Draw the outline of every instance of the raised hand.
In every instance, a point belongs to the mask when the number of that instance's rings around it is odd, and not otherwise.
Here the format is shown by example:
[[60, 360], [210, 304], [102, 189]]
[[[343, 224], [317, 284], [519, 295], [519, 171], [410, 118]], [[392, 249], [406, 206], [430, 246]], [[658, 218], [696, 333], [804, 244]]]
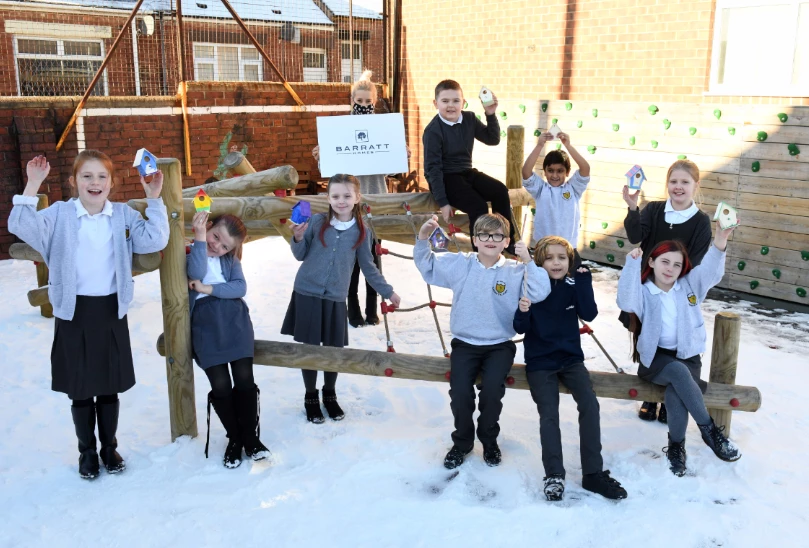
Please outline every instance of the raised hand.
[[147, 198], [159, 198], [161, 194], [164, 178], [162, 171], [157, 171], [152, 177], [151, 181], [147, 183], [143, 176], [140, 177], [140, 182], [144, 189]]
[[316, 146], [312, 149], [312, 154], [315, 160], [319, 162], [320, 155], [319, 152], [319, 146], [320, 145]]
[[486, 115], [491, 115], [495, 113], [498, 105], [498, 101], [496, 96], [492, 91], [492, 96], [493, 102], [488, 106], [484, 107], [484, 111]]
[[303, 238], [309, 223], [307, 222], [302, 224], [296, 225], [292, 225], [292, 229], [293, 235], [295, 242], [300, 242]]
[[628, 257], [630, 257], [634, 259], [638, 259], [642, 257], [643, 253], [641, 248], [634, 248], [628, 255]]
[[418, 240], [426, 240], [439, 225], [437, 216], [433, 215], [429, 220], [424, 223], [420, 229], [418, 236]]
[[521, 297], [519, 301], [519, 310], [522, 312], [529, 312], [531, 304], [531, 301], [526, 297]]
[[622, 196], [625, 202], [629, 208], [633, 210], [638, 208], [638, 202], [640, 190], [636, 190], [634, 193], [630, 193], [628, 185], [624, 185], [622, 192]]
[[28, 162], [26, 168], [27, 182], [24, 194], [32, 196], [36, 195], [42, 183], [44, 182], [48, 175], [50, 170], [50, 166], [45, 156], [39, 155]]
[[[725, 251], [730, 234], [735, 230], [736, 226], [731, 227], [726, 229], [722, 229], [717, 220], [716, 231], [714, 241], [714, 245], [721, 251]], [[739, 222], [738, 216], [736, 221]]]
[[206, 241], [207, 225], [208, 217], [210, 212], [204, 211], [199, 211], [195, 213], [192, 222], [192, 226], [195, 236], [195, 240], [200, 241]]
[[525, 264], [530, 263], [532, 259], [529, 251], [527, 246], [524, 242], [520, 241], [515, 244], [515, 253]]
[[568, 134], [564, 132], [560, 132], [557, 136], [562, 143], [566, 148], [570, 145], [570, 138]]

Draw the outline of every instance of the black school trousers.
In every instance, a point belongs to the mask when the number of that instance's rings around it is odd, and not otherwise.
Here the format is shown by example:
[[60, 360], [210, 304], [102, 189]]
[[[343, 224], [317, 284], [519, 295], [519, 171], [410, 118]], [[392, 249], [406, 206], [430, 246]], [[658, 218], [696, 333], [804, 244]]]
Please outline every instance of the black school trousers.
[[482, 215], [487, 214], [489, 210], [487, 202], [491, 202], [492, 211], [505, 217], [510, 222], [510, 231], [509, 236], [512, 246], [516, 243], [514, 223], [512, 217], [508, 189], [503, 183], [475, 169], [471, 169], [458, 173], [444, 173], [444, 180], [446, 195], [450, 205], [468, 214], [469, 220], [470, 237], [473, 234], [475, 220]]

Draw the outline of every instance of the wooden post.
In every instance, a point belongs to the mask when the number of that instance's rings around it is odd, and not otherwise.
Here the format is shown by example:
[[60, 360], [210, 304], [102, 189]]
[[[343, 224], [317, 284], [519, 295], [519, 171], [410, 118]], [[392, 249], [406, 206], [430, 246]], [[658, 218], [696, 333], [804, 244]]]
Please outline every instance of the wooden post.
[[195, 410], [194, 377], [191, 350], [189, 306], [187, 284], [185, 243], [184, 238], [184, 217], [182, 199], [182, 176], [180, 162], [175, 159], [160, 159], [157, 164], [164, 174], [163, 199], [168, 211], [170, 230], [169, 242], [163, 253], [163, 259], [160, 265], [161, 298], [162, 302], [164, 330], [166, 334], [166, 365], [172, 442], [184, 434], [194, 437], [198, 434]]
[[190, 176], [192, 173], [191, 160], [190, 139], [189, 118], [187, 104], [187, 82], [181, 81], [178, 86], [178, 94], [181, 100], [181, 106], [183, 122], [183, 134], [184, 152], [186, 168], [186, 174]]
[[241, 152], [233, 151], [226, 155], [223, 161], [223, 166], [236, 176], [256, 173], [256, 170]]
[[[40, 260], [36, 264], [37, 287], [40, 288], [44, 287], [47, 288], [49, 281], [49, 270], [44, 261]], [[48, 302], [40, 304], [40, 310], [41, 316], [48, 318], [53, 318], [53, 308], [49, 300]], [[37, 194], [38, 199], [37, 210], [42, 210], [47, 208], [49, 204], [48, 196], [44, 194]]]
[[[709, 378], [709, 383], [719, 383], [727, 385], [735, 385], [739, 348], [741, 324], [740, 318], [737, 314], [728, 312], [719, 312], [715, 317], [713, 342]], [[725, 426], [725, 435], [730, 437], [731, 419], [731, 409], [718, 409], [709, 407], [708, 411], [717, 426]]]
[[[522, 167], [524, 159], [524, 126], [512, 125], [507, 127], [507, 147], [506, 170], [506, 185], [508, 189], [522, 189]], [[517, 206], [512, 208], [513, 214], [513, 220], [517, 234], [522, 234], [523, 241], [529, 243], [532, 235], [523, 233], [524, 227], [522, 227], [522, 207]]]

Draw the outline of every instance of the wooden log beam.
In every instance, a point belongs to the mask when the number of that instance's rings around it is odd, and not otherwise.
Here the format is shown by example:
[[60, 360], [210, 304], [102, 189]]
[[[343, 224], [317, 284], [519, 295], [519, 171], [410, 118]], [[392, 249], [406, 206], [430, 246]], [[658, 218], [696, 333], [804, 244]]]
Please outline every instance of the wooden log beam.
[[236, 177], [184, 189], [182, 193], [183, 198], [193, 198], [201, 188], [212, 198], [235, 197], [264, 196], [276, 190], [291, 190], [296, 188], [299, 178], [297, 170], [292, 165], [285, 165], [258, 172], [250, 173]]
[[241, 152], [235, 151], [230, 151], [225, 157], [222, 163], [226, 169], [237, 176], [256, 173], [257, 171]]
[[[133, 254], [132, 263], [132, 268], [133, 274], [150, 272], [158, 269], [162, 260], [162, 252], [155, 252], [147, 254]], [[10, 246], [9, 253], [13, 259], [24, 260], [28, 260], [45, 264], [41, 255], [29, 245], [24, 243], [15, 243]]]
[[169, 239], [160, 267], [161, 297], [164, 329], [169, 335], [166, 341], [166, 366], [172, 442], [184, 434], [194, 437], [198, 434], [195, 408], [194, 375], [191, 350], [189, 306], [187, 285], [182, 188], [182, 178], [180, 162], [175, 159], [159, 159], [158, 164], [164, 175], [164, 183], [161, 195], [168, 211], [169, 221]]
[[32, 307], [40, 307], [50, 303], [48, 293], [48, 287], [46, 286], [44, 287], [40, 287], [36, 289], [30, 290], [27, 295], [29, 303]]
[[[450, 362], [447, 358], [342, 348], [335, 348], [274, 341], [256, 340], [254, 364], [378, 376], [437, 382], [448, 382], [445, 375], [450, 369]], [[600, 372], [589, 372], [597, 397], [626, 400], [664, 402], [664, 387], [646, 382], [634, 375]], [[754, 387], [710, 383], [704, 398], [709, 408], [753, 412], [759, 409], [761, 402], [761, 393]], [[513, 381], [507, 387], [518, 389], [529, 389], [524, 365], [515, 363], [509, 374]], [[165, 354], [162, 334], [156, 344], [158, 353]], [[730, 402], [735, 397], [741, 404], [737, 407], [732, 407]], [[560, 393], [569, 393], [566, 388], [560, 384]]]
[[[721, 383], [725, 386], [734, 386], [735, 382], [738, 360], [741, 326], [740, 316], [730, 312], [718, 312], [715, 317], [712, 352], [709, 379], [710, 383]], [[706, 402], [706, 407], [717, 426], [725, 426], [725, 436], [730, 436], [731, 420], [731, 410], [713, 407]]]

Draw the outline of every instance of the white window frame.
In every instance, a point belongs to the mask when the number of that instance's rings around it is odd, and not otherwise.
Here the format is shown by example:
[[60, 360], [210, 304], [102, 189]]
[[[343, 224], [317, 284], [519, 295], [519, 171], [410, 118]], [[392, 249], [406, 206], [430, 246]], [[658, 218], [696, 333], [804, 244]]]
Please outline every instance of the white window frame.
[[[21, 89], [21, 83], [18, 60], [23, 59], [71, 61], [99, 61], [103, 63], [106, 54], [104, 41], [99, 39], [88, 39], [80, 37], [76, 38], [59, 38], [51, 36], [47, 36], [16, 34], [13, 37], [13, 44], [14, 64], [18, 96], [22, 96]], [[26, 40], [37, 40], [53, 42], [57, 42], [57, 54], [43, 54], [19, 53], [18, 42], [19, 39]], [[66, 56], [64, 53], [64, 41], [73, 42], [90, 42], [100, 44], [100, 56]], [[102, 74], [101, 80], [104, 97], [109, 95], [107, 75], [106, 67]]]
[[797, 32], [800, 5], [808, 2], [809, 0], [716, 0], [713, 35], [709, 86], [709, 90], [702, 95], [709, 96], [759, 96], [782, 97], [798, 97], [809, 96], [809, 87], [791, 84], [791, 74], [787, 84], [769, 81], [757, 82], [749, 82], [744, 85], [732, 84], [718, 84], [720, 54], [721, 53], [722, 19], [722, 9], [753, 7], [764, 7], [778, 5], [790, 5], [794, 8], [793, 15], [789, 20], [795, 24], [784, 26], [783, 33], [788, 33], [787, 39], [793, 43], [792, 54], [792, 61], [788, 64], [794, 67], [794, 57], [798, 39]]
[[303, 48], [302, 57], [303, 61], [303, 56], [307, 53], [323, 54], [324, 64], [321, 70], [321, 68], [316, 69], [316, 70], [325, 72], [325, 80], [307, 80], [306, 75], [306, 70], [315, 70], [315, 69], [303, 67], [303, 81], [305, 82], [324, 83], [329, 81], [328, 66], [328, 53], [326, 49], [322, 48]]
[[[258, 66], [258, 82], [263, 81], [263, 59], [260, 53], [254, 46], [246, 44], [216, 43], [202, 42], [194, 42], [192, 46], [192, 54], [194, 62], [194, 76], [195, 80], [199, 80], [198, 73], [198, 64], [213, 64], [214, 81], [219, 81], [218, 47], [234, 47], [238, 49], [239, 79], [240, 82], [245, 82], [244, 71], [244, 66]], [[197, 57], [197, 46], [214, 48], [214, 57]], [[257, 59], [251, 59], [247, 60], [243, 59], [242, 49], [251, 49], [255, 51], [257, 55]]]
[[[364, 55], [363, 41], [355, 40], [353, 44], [359, 51], [359, 59], [355, 58], [354, 61], [354, 72], [361, 75], [363, 71]], [[351, 60], [342, 57], [342, 50], [343, 46], [348, 46], [350, 50], [351, 41], [347, 40], [342, 40], [340, 44], [341, 78], [341, 82], [346, 83], [352, 83], [358, 79], [357, 75], [355, 74], [353, 79], [349, 74], [349, 80], [346, 79], [347, 74], [343, 72], [343, 63]], [[349, 53], [353, 56], [353, 50]], [[350, 69], [347, 70], [350, 73]]]

